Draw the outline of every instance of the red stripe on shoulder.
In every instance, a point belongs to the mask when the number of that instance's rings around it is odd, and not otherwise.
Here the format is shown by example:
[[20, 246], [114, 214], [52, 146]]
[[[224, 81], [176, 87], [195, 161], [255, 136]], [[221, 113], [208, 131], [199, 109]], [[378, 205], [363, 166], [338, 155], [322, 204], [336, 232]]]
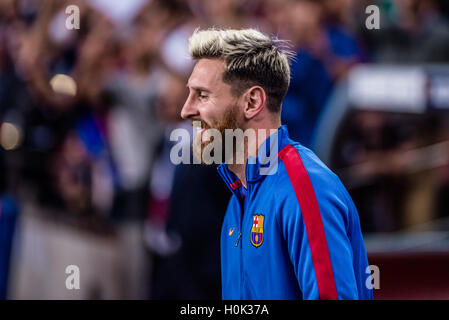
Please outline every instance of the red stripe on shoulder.
[[296, 196], [301, 209], [311, 250], [312, 258], [315, 270], [320, 299], [338, 299], [328, 247], [320, 211], [312, 183], [299, 154], [296, 148], [288, 144], [278, 153], [278, 157], [282, 160], [285, 166], [290, 180], [295, 191]]

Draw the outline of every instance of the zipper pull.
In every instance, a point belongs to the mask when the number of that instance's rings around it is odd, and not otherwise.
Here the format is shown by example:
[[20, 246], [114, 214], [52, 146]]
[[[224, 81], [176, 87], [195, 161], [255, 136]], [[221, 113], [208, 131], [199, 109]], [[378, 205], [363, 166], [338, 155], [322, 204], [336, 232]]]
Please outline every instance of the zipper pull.
[[238, 234], [237, 242], [235, 244], [236, 248], [237, 247], [242, 234], [239, 230], [239, 236]]

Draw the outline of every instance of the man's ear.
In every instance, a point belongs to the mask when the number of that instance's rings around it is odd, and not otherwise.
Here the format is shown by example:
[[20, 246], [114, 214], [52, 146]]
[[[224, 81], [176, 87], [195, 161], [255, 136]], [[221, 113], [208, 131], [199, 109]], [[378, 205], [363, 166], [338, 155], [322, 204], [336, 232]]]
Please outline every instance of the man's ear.
[[244, 112], [245, 118], [250, 119], [254, 117], [262, 111], [265, 106], [266, 102], [266, 95], [265, 91], [262, 87], [258, 86], [254, 86], [249, 88], [245, 94], [245, 103]]

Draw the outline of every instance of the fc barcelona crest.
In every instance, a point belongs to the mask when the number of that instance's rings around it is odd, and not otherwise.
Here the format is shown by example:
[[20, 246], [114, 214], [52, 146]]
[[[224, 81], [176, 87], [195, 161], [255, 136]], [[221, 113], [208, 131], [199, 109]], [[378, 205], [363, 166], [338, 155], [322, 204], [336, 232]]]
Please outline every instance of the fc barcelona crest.
[[263, 227], [264, 221], [264, 215], [253, 215], [253, 222], [251, 232], [251, 242], [253, 246], [258, 247], [263, 243], [264, 233]]

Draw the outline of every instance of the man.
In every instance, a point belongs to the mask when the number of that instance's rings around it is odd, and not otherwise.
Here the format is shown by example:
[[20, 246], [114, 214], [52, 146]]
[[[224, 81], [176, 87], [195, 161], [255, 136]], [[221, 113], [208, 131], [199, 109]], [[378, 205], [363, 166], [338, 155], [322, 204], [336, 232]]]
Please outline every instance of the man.
[[[280, 117], [282, 100], [288, 88], [290, 75], [289, 59], [291, 54], [282, 48], [282, 42], [268, 37], [256, 30], [196, 30], [189, 41], [189, 53], [197, 61], [188, 82], [189, 95], [181, 112], [181, 117], [200, 123], [201, 127], [197, 134], [197, 153], [200, 157], [210, 144], [217, 141], [210, 128], [220, 132], [225, 139], [232, 137], [227, 129], [253, 130], [272, 135], [264, 142], [259, 135], [247, 135], [243, 144], [231, 149], [231, 157], [225, 149], [225, 162], [219, 166], [219, 173], [233, 193], [223, 223], [221, 236], [222, 288], [223, 299], [372, 299], [372, 290], [368, 289], [366, 283], [370, 284], [368, 264], [357, 211], [348, 193], [338, 178], [308, 149], [289, 139], [286, 127], [281, 125]], [[263, 156], [268, 146], [271, 162], [278, 162], [267, 172], [262, 170], [267, 160]], [[232, 161], [239, 150], [243, 152], [245, 162]]]

